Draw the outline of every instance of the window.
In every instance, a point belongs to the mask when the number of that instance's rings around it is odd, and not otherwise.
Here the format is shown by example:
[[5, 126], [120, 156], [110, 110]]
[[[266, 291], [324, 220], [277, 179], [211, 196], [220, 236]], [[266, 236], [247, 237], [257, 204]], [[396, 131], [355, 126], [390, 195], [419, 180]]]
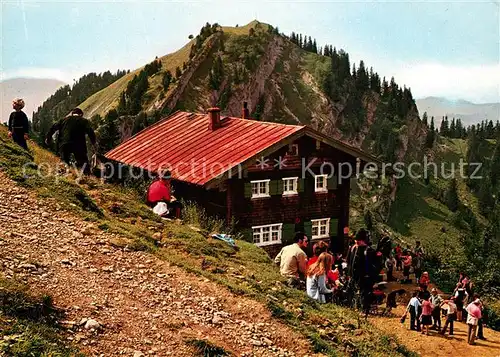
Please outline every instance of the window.
[[311, 220], [312, 224], [311, 237], [313, 239], [329, 237], [329, 233], [330, 218], [324, 218], [326, 219], [321, 219]]
[[251, 181], [252, 191], [252, 198], [267, 197], [271, 196], [270, 195], [269, 190], [269, 185], [270, 181], [269, 179], [267, 180]]
[[288, 154], [291, 156], [297, 156], [299, 155], [298, 148], [298, 144], [291, 144], [290, 146], [289, 144], [289, 149]]
[[260, 226], [256, 226], [252, 227], [253, 233], [253, 240], [254, 244], [260, 246], [276, 244], [280, 244], [282, 237], [282, 223], [276, 224]]
[[298, 194], [298, 177], [292, 177], [288, 178], [283, 178], [283, 195], [291, 195]]
[[327, 184], [328, 175], [316, 175], [315, 178], [315, 192], [326, 192], [328, 191]]

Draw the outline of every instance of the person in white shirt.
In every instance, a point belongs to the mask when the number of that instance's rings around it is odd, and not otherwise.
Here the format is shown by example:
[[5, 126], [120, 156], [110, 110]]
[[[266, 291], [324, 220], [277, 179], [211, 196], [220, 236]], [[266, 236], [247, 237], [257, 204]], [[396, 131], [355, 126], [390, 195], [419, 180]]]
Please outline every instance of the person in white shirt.
[[445, 334], [448, 327], [449, 325], [450, 327], [450, 331], [449, 335], [452, 336], [453, 334], [454, 321], [456, 320], [457, 316], [457, 307], [454, 301], [454, 297], [452, 296], [449, 300], [445, 300], [441, 305], [441, 306], [448, 305], [447, 316], [443, 329], [439, 333], [443, 335]]
[[410, 330], [415, 330], [420, 331], [420, 322], [419, 309], [421, 306], [420, 300], [418, 298], [418, 293], [416, 290], [412, 295], [412, 297], [409, 302], [406, 311], [410, 313]]

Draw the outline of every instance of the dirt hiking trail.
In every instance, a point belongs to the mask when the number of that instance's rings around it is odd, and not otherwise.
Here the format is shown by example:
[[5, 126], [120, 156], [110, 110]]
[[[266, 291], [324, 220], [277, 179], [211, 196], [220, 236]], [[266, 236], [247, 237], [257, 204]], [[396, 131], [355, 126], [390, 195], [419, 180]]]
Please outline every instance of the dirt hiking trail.
[[193, 356], [194, 352], [185, 342], [189, 339], [207, 339], [238, 356], [313, 356], [309, 342], [305, 338], [272, 317], [266, 307], [254, 300], [234, 295], [222, 287], [172, 266], [151, 254], [129, 251], [112, 246], [109, 241], [116, 237], [59, 208], [57, 203], [46, 199], [41, 200], [32, 193], [20, 187], [0, 172], [0, 274], [5, 278], [15, 278], [27, 284], [33, 293], [52, 295], [55, 305], [66, 311], [67, 338], [88, 356]]
[[[404, 325], [400, 324], [400, 318], [404, 313], [410, 296], [409, 292], [416, 290], [417, 286], [413, 284], [402, 285], [397, 283], [388, 283], [387, 292], [402, 288], [408, 291], [403, 301], [398, 301], [398, 307], [392, 310], [390, 317], [385, 317], [377, 316], [369, 318], [372, 323], [382, 330], [386, 332], [397, 336], [400, 341], [410, 349], [417, 352], [422, 356], [437, 357], [446, 357], [450, 356], [457, 357], [461, 356], [488, 357], [500, 357], [500, 332], [495, 331], [488, 328], [484, 328], [484, 336], [487, 340], [476, 340], [476, 345], [469, 345], [467, 342], [467, 332], [468, 326], [464, 323], [454, 321], [454, 336], [443, 336], [438, 334], [437, 331], [430, 331], [428, 336], [409, 329], [409, 315]], [[442, 318], [442, 324], [444, 324], [444, 319]], [[446, 295], [441, 294], [442, 298]], [[403, 276], [396, 276], [399, 278]]]

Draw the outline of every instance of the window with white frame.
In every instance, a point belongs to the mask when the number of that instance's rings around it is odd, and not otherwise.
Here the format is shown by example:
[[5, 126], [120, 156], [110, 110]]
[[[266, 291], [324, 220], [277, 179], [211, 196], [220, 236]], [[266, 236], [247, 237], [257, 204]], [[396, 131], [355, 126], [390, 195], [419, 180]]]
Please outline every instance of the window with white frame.
[[324, 218], [326, 219], [321, 219], [311, 220], [312, 224], [312, 229], [311, 233], [312, 239], [323, 238], [329, 237], [330, 233], [329, 230], [330, 222], [330, 218]]
[[271, 196], [270, 195], [269, 186], [270, 185], [270, 181], [269, 179], [267, 180], [251, 181], [252, 191], [252, 198], [267, 197]]
[[315, 192], [327, 192], [328, 190], [327, 182], [328, 176], [329, 175], [316, 175], [315, 178]]
[[290, 144], [289, 148], [288, 153], [290, 156], [297, 156], [299, 155], [298, 150], [298, 144]]
[[283, 178], [283, 195], [291, 195], [298, 194], [298, 177], [291, 177], [287, 178]]
[[253, 233], [253, 243], [259, 246], [277, 244], [281, 244], [282, 234], [282, 223], [277, 224], [273, 224], [269, 225], [257, 226], [252, 227]]

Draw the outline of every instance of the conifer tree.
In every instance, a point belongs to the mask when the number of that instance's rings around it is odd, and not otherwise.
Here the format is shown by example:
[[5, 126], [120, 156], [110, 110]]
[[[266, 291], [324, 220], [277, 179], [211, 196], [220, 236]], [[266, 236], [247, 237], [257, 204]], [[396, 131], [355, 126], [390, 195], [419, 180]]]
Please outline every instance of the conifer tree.
[[118, 128], [118, 112], [112, 108], [105, 116], [103, 125], [99, 129], [99, 147], [101, 152], [105, 152], [110, 150], [119, 144], [120, 138], [120, 134]]
[[431, 121], [429, 130], [427, 134], [426, 141], [426, 147], [431, 148], [433, 147], [435, 139], [436, 132], [435, 131], [434, 121], [434, 117], [431, 117]]
[[495, 200], [492, 193], [493, 189], [492, 185], [491, 180], [488, 176], [484, 176], [480, 181], [479, 186], [479, 192], [478, 196], [479, 206], [480, 210], [483, 215], [488, 216], [493, 209], [495, 205]]
[[182, 75], [182, 71], [181, 71], [180, 67], [176, 67], [175, 74], [175, 76], [177, 80], [180, 79], [181, 75]]
[[422, 121], [425, 126], [428, 127], [428, 116], [427, 112], [424, 112], [422, 117]]
[[224, 72], [222, 60], [221, 56], [217, 56], [213, 62], [212, 68], [211, 69], [209, 73], [209, 83], [211, 88], [215, 90], [219, 90], [221, 83], [223, 79]]
[[500, 185], [500, 141], [498, 137], [497, 136], [497, 140], [494, 152], [493, 153], [491, 161], [490, 170], [491, 183], [497, 192]]
[[454, 177], [450, 182], [445, 196], [446, 202], [446, 204], [450, 210], [454, 212], [458, 209], [459, 203], [459, 199], [457, 191], [457, 181]]
[[172, 80], [172, 75], [170, 71], [168, 69], [164, 74], [162, 82], [164, 91], [168, 91], [168, 89]]

